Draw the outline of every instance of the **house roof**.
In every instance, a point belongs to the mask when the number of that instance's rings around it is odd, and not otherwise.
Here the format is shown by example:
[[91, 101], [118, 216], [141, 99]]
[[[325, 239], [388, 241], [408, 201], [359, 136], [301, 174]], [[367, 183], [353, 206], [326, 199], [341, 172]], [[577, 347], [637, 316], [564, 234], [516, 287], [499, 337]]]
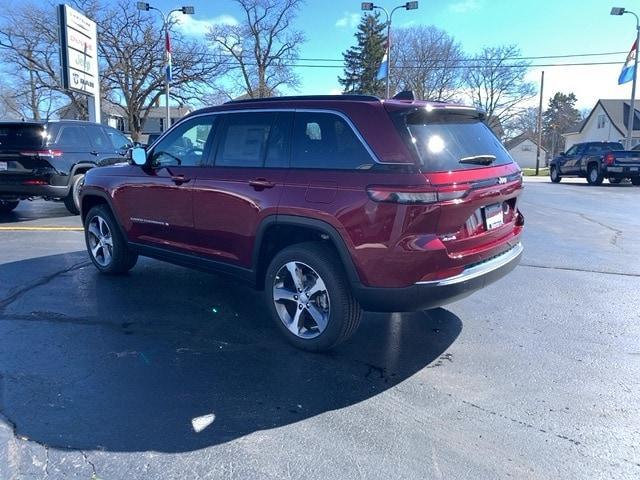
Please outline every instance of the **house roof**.
[[[614, 127], [619, 131], [621, 135], [625, 135], [628, 127], [628, 118], [630, 106], [630, 102], [628, 100], [618, 99], [600, 99], [596, 104], [582, 124], [579, 130], [567, 132], [565, 133], [581, 133], [584, 128], [599, 105], [600, 105]], [[633, 123], [633, 131], [640, 132], [640, 112], [637, 107], [640, 107], [640, 102], [636, 105]]]
[[[525, 132], [505, 142], [504, 145], [507, 150], [510, 150], [521, 144], [523, 141], [529, 140], [537, 146], [538, 144], [537, 140], [533, 132]], [[546, 149], [540, 144], [540, 150], [546, 152]]]

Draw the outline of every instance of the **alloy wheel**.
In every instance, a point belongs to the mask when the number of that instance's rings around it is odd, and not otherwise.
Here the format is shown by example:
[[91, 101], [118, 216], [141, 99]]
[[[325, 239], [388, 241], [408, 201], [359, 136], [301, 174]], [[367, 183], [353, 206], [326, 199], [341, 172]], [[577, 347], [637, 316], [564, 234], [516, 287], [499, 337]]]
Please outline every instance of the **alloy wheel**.
[[113, 238], [109, 227], [106, 221], [101, 216], [97, 215], [90, 219], [87, 231], [88, 233], [88, 240], [91, 253], [95, 261], [102, 267], [107, 267], [112, 262], [113, 252]]
[[330, 316], [330, 303], [327, 288], [323, 280], [316, 271], [309, 266], [301, 262], [291, 261], [282, 266], [276, 275], [273, 286], [273, 301], [279, 317], [288, 330], [296, 336], [303, 339], [309, 339], [317, 337], [323, 333], [327, 327]]

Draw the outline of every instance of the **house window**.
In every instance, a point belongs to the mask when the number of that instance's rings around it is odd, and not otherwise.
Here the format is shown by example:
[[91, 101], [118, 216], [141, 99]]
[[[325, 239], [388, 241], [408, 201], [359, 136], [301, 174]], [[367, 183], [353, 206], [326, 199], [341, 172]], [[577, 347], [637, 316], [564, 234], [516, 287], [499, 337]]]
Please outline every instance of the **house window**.
[[521, 150], [524, 151], [528, 151], [526, 152], [532, 151], [532, 146], [529, 144], [525, 144], [524, 146], [523, 144]]
[[597, 118], [597, 128], [600, 129], [605, 127], [606, 120], [606, 116], [604, 114], [600, 114]]

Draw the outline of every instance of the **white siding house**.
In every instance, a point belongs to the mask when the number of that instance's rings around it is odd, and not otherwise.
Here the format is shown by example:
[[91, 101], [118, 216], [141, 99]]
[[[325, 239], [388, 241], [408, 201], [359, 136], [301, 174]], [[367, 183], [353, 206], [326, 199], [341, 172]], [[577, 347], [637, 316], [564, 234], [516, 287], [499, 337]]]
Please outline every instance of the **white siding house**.
[[[518, 164], [522, 168], [536, 168], [537, 148], [537, 143], [534, 136], [530, 133], [526, 133], [504, 143], [505, 147], [511, 156]], [[539, 166], [542, 167], [546, 166], [547, 153], [545, 149], [541, 146], [540, 151], [540, 161]]]
[[[626, 136], [629, 110], [629, 101], [621, 100], [613, 100], [601, 99], [596, 104], [589, 115], [583, 123], [577, 126], [575, 130], [563, 134], [565, 141], [565, 150], [567, 150], [573, 145], [577, 143], [596, 141], [624, 142]], [[633, 137], [633, 145], [640, 143], [640, 112], [637, 107], [635, 110]], [[640, 107], [640, 103], [636, 106]]]

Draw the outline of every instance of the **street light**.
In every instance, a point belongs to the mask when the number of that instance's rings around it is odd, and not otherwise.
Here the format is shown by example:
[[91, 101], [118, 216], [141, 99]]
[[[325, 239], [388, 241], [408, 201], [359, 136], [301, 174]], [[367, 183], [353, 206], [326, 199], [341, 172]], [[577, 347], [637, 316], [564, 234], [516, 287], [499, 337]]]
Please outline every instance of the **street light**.
[[630, 106], [628, 118], [626, 145], [627, 150], [632, 148], [632, 141], [635, 113], [635, 104], [636, 86], [638, 63], [638, 48], [640, 45], [640, 20], [635, 13], [622, 7], [612, 7], [610, 14], [614, 16], [621, 16], [625, 14], [630, 14], [634, 16], [636, 20], [636, 38], [634, 58], [634, 67], [632, 83], [632, 89]]
[[397, 9], [414, 10], [418, 9], [418, 1], [411, 1], [396, 7], [390, 13], [383, 7], [376, 5], [372, 2], [361, 2], [361, 11], [371, 11], [375, 9], [381, 10], [386, 14], [387, 37], [386, 54], [387, 60], [386, 83], [386, 98], [390, 98], [390, 82], [391, 60], [391, 23], [393, 14]]
[[165, 91], [166, 113], [166, 122], [165, 131], [171, 126], [169, 98], [170, 100], [170, 42], [168, 26], [168, 20], [173, 13], [178, 12], [191, 15], [195, 13], [195, 10], [193, 6], [183, 6], [169, 11], [166, 15], [159, 9], [151, 5], [147, 2], [137, 2], [136, 6], [138, 10], [143, 11], [155, 10], [160, 13], [163, 23], [163, 28], [165, 35], [165, 66], [166, 70], [165, 75]]

